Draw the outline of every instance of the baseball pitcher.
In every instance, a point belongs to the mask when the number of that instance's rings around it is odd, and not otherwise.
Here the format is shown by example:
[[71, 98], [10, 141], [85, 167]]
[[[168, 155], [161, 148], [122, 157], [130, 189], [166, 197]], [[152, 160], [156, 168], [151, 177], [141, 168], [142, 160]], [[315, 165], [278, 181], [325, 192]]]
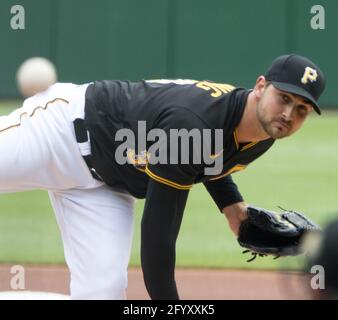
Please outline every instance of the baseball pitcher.
[[141, 229], [141, 258], [145, 284], [151, 299], [179, 299], [175, 278], [175, 246], [190, 188], [197, 183], [202, 183], [228, 221], [240, 244], [254, 255], [270, 254], [276, 256], [300, 254], [299, 241], [304, 232], [320, 229], [302, 214], [293, 211], [275, 212], [246, 205], [231, 175], [242, 170], [268, 150], [276, 140], [289, 136], [299, 130], [307, 117], [314, 111], [320, 114], [318, 100], [325, 87], [324, 75], [317, 65], [305, 57], [294, 55], [278, 56], [264, 76], [258, 77], [252, 90], [206, 81], [183, 80], [119, 81], [98, 81], [83, 85], [59, 83], [23, 102], [23, 107], [0, 119], [0, 192], [16, 192], [37, 189], [47, 190], [61, 231], [66, 261], [71, 274], [71, 296], [75, 299], [124, 299], [127, 285], [127, 272], [132, 240], [134, 198], [146, 198]]

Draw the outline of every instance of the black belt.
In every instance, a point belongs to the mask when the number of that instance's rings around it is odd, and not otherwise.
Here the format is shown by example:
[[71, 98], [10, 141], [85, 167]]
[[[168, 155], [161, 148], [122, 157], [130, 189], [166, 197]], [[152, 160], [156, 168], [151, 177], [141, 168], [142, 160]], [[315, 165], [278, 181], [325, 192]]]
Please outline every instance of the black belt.
[[[88, 133], [83, 119], [77, 119], [73, 120], [73, 123], [75, 131], [76, 141], [79, 143], [84, 143], [89, 141], [88, 137]], [[90, 171], [92, 175], [96, 180], [103, 181], [103, 179], [97, 174], [95, 169], [93, 165], [92, 156], [90, 155], [82, 155], [82, 156]]]

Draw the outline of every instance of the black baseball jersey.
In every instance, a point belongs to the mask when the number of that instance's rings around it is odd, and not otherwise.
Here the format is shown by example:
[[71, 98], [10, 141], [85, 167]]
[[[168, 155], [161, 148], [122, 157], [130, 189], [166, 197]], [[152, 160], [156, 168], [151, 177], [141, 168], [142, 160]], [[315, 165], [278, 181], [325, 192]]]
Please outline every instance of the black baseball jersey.
[[[256, 143], [249, 143], [243, 147], [237, 144], [235, 129], [241, 118], [248, 93], [245, 89], [235, 89], [230, 85], [190, 81], [187, 85], [184, 81], [168, 82], [143, 81], [135, 83], [127, 81], [102, 81], [93, 83], [87, 90], [86, 97], [86, 125], [90, 133], [94, 166], [98, 173], [108, 185], [124, 189], [137, 198], [145, 198], [149, 177], [162, 183], [180, 190], [189, 190], [196, 182], [217, 181], [233, 172], [241, 170], [267, 150], [273, 143], [272, 139]], [[222, 172], [217, 176], [205, 176], [204, 171], [206, 164], [184, 164], [180, 165], [162, 164], [155, 165], [147, 164], [148, 151], [153, 142], [148, 142], [144, 150], [134, 150], [133, 145], [127, 152], [128, 163], [120, 166], [116, 161], [115, 152], [122, 141], [116, 141], [117, 130], [129, 128], [136, 137], [135, 146], [138, 147], [138, 124], [143, 120], [146, 124], [146, 135], [151, 129], [158, 128], [162, 129], [169, 135], [169, 129], [212, 129], [223, 129], [223, 150], [217, 150], [223, 158], [224, 164]]]
[[[231, 85], [214, 83], [209, 81], [165, 80], [154, 80], [137, 82], [123, 81], [97, 81], [90, 85], [86, 92], [85, 115], [85, 125], [90, 134], [93, 167], [99, 175], [108, 185], [125, 190], [137, 198], [146, 198], [142, 224], [141, 258], [146, 286], [151, 297], [157, 299], [178, 299], [174, 276], [175, 256], [175, 244], [189, 190], [195, 183], [203, 183], [220, 210], [229, 205], [243, 200], [240, 193], [231, 178], [231, 174], [244, 169], [272, 146], [274, 139], [269, 139], [258, 142], [250, 142], [239, 144], [236, 137], [236, 129], [242, 117], [249, 91], [242, 88], [235, 88]], [[192, 131], [197, 129], [202, 134], [203, 130], [209, 130], [213, 138], [217, 130], [222, 130], [223, 144], [219, 150], [211, 142], [209, 158], [214, 159], [222, 156], [222, 170], [214, 175], [207, 175], [205, 169], [212, 165], [203, 160], [195, 164], [191, 156], [203, 152], [203, 148], [196, 151], [194, 144], [189, 144], [189, 157], [185, 163], [170, 163], [171, 152], [168, 146], [168, 163], [154, 163], [150, 160], [153, 155], [150, 151], [156, 140], [147, 141], [139, 146], [141, 140], [140, 123], [144, 125], [143, 139], [154, 129], [160, 129], [169, 137], [172, 129]], [[135, 135], [135, 143], [130, 145], [116, 136], [122, 129], [127, 129]], [[125, 158], [129, 161], [122, 165], [116, 159], [116, 151], [125, 143]], [[203, 138], [201, 144], [205, 146]]]

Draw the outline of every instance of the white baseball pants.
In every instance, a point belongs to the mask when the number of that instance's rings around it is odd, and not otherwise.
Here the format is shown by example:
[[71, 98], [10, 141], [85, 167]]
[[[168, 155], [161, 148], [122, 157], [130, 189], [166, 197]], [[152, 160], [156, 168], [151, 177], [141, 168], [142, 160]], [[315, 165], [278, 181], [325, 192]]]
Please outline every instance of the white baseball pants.
[[[65, 258], [71, 274], [71, 298], [76, 299], [124, 299], [127, 285], [127, 270], [131, 248], [133, 229], [133, 214], [134, 198], [128, 194], [117, 191], [94, 179], [83, 159], [77, 143], [72, 122], [77, 118], [84, 118], [84, 107], [85, 91], [88, 85], [61, 84], [59, 83], [25, 101], [22, 107], [9, 115], [0, 117], [0, 193], [17, 192], [35, 189], [48, 190], [62, 236]], [[90, 152], [90, 144], [80, 149]]]

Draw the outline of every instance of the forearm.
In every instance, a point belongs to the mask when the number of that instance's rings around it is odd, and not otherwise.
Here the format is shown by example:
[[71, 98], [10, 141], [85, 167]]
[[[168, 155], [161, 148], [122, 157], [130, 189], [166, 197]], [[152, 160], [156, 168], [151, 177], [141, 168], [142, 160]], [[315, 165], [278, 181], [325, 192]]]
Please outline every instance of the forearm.
[[205, 182], [204, 184], [209, 193], [212, 197], [220, 211], [222, 213], [224, 208], [244, 201], [242, 196], [233, 180], [230, 175], [218, 180]]
[[179, 298], [174, 275], [175, 265], [175, 241], [171, 241], [166, 243], [157, 241], [160, 239], [160, 235], [151, 234], [143, 230], [142, 234], [141, 257], [142, 266], [145, 285], [151, 299], [162, 300], [178, 300]]
[[233, 233], [237, 236], [241, 222], [247, 219], [247, 208], [246, 210], [247, 205], [243, 202], [238, 202], [224, 208], [223, 209], [222, 211], [227, 219], [230, 227]]
[[177, 190], [154, 181], [150, 180], [148, 184], [148, 188], [141, 229], [141, 260], [145, 284], [151, 299], [161, 299], [174, 300], [179, 299], [174, 276], [175, 266], [175, 248], [177, 236], [179, 232], [184, 209], [188, 194], [188, 191]]

